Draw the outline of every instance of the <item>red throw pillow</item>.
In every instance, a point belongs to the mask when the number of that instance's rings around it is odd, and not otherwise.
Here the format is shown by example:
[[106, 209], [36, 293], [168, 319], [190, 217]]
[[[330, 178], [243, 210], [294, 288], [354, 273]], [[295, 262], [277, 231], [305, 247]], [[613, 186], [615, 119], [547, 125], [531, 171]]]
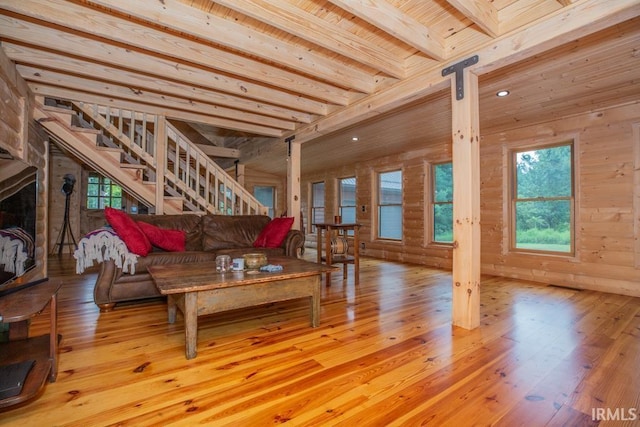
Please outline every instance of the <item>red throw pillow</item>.
[[174, 229], [164, 229], [148, 223], [140, 221], [138, 221], [137, 224], [150, 241], [152, 245], [167, 251], [176, 252], [181, 252], [185, 251], [186, 237], [186, 231]]
[[118, 235], [124, 242], [130, 252], [141, 256], [145, 256], [152, 250], [152, 246], [148, 239], [136, 223], [126, 212], [114, 208], [106, 207], [104, 213], [107, 221]]
[[271, 220], [263, 229], [252, 245], [256, 247], [276, 248], [280, 247], [292, 226], [294, 219], [293, 217], [279, 217]]

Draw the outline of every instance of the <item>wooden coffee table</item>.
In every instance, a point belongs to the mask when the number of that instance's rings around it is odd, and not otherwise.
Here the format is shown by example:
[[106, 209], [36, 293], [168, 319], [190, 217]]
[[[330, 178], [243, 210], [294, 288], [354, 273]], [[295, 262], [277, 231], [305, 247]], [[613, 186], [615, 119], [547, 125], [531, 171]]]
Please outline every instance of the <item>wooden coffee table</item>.
[[187, 359], [195, 358], [197, 354], [197, 320], [199, 316], [235, 309], [280, 301], [309, 297], [311, 305], [311, 325], [315, 327], [319, 326], [321, 287], [320, 274], [338, 270], [337, 268], [289, 257], [268, 257], [268, 263], [283, 266], [283, 270], [278, 272], [235, 272], [217, 273], [215, 262], [208, 262], [160, 265], [149, 266], [148, 270], [160, 292], [168, 297], [168, 322], [174, 324], [178, 307], [183, 314], [185, 327], [185, 350]]

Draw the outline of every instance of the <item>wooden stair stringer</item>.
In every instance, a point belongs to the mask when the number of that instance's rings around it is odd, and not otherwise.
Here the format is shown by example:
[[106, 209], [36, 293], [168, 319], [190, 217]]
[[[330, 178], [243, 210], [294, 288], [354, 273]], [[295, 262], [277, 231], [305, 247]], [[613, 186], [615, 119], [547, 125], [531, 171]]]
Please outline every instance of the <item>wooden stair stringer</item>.
[[74, 105], [84, 113], [91, 117], [92, 119], [108, 133], [115, 137], [124, 145], [138, 156], [145, 162], [155, 166], [155, 158], [141, 149], [138, 145], [134, 144], [128, 136], [122, 132], [108, 121], [100, 114], [96, 114], [93, 110], [82, 103], [74, 102]]
[[50, 111], [51, 107], [43, 108], [42, 104], [37, 101], [34, 110], [34, 117], [63, 147], [102, 174], [113, 179], [135, 198], [150, 206], [155, 206], [155, 183], [144, 183], [134, 172], [133, 176], [130, 170], [121, 168], [120, 153], [113, 154], [113, 149], [106, 149], [96, 145], [96, 134], [92, 132], [86, 132], [71, 125], [70, 115], [67, 116], [68, 120], [57, 111]]
[[[141, 158], [147, 165], [131, 163], [121, 163], [121, 168], [132, 174], [132, 179], [139, 179], [145, 170], [148, 176], [155, 177], [167, 178], [166, 174], [159, 173], [155, 170], [156, 164], [156, 159], [151, 155], [143, 150], [137, 145], [132, 143], [131, 138], [111, 123], [100, 113], [83, 103], [74, 102], [73, 104], [80, 110], [87, 115], [98, 125], [106, 130], [110, 135], [119, 140], [122, 145], [125, 146]], [[163, 198], [164, 214], [179, 214], [184, 213], [184, 204], [187, 200], [181, 196], [165, 195]], [[153, 185], [153, 189], [155, 192], [155, 182], [147, 181], [142, 181]], [[166, 192], [166, 187], [163, 181], [163, 185]], [[152, 206], [155, 206], [155, 200]], [[147, 137], [145, 132], [145, 138]]]

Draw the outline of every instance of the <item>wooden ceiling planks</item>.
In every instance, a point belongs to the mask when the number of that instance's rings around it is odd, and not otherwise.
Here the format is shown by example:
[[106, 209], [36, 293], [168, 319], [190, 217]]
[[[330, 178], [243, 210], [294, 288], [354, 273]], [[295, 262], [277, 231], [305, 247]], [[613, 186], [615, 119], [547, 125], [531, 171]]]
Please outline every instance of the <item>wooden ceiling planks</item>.
[[[231, 147], [253, 136], [263, 144], [265, 136], [281, 138], [295, 134], [302, 140], [330, 146], [342, 128], [346, 134], [356, 125], [366, 132], [377, 117], [393, 129], [412, 128], [414, 133], [398, 132], [404, 139], [427, 141], [449, 132], [444, 122], [427, 129], [416, 125], [408, 105], [430, 118], [441, 115], [438, 101], [429, 106], [420, 102], [443, 89], [440, 70], [454, 61], [482, 50], [490, 59], [481, 76], [482, 116], [492, 127], [552, 117], [562, 108], [572, 111], [589, 108], [589, 93], [595, 106], [627, 99], [637, 66], [627, 50], [619, 51], [606, 47], [594, 48], [566, 63], [558, 59], [597, 41], [584, 37], [577, 44], [561, 30], [527, 32], [530, 26], [550, 20], [557, 29], [561, 11], [566, 23], [585, 27], [573, 33], [575, 38], [638, 14], [638, 0], [621, 0], [605, 10], [602, 0], [384, 0], [271, 0], [164, 0], [160, 2], [134, 2], [123, 0], [0, 0], [0, 42], [29, 84], [40, 93], [83, 97], [133, 105], [142, 111], [166, 111], [167, 116], [211, 127], [209, 134], [224, 135]], [[240, 160], [284, 175], [287, 164], [280, 159], [272, 166], [266, 149], [246, 151], [261, 158]], [[350, 160], [384, 155], [377, 144], [359, 144]], [[490, 93], [503, 84], [513, 87], [516, 95], [499, 104]], [[334, 163], [327, 150], [312, 162], [315, 168]], [[609, 71], [614, 60], [624, 64], [618, 74]], [[412, 142], [394, 141], [399, 150], [414, 146]], [[612, 44], [634, 36], [622, 33]], [[568, 43], [566, 50], [552, 50], [560, 43]], [[591, 30], [583, 24], [590, 19], [597, 25]], [[525, 48], [520, 56], [508, 51]], [[545, 40], [546, 34], [555, 31], [558, 35]], [[574, 84], [584, 79], [589, 84]]]

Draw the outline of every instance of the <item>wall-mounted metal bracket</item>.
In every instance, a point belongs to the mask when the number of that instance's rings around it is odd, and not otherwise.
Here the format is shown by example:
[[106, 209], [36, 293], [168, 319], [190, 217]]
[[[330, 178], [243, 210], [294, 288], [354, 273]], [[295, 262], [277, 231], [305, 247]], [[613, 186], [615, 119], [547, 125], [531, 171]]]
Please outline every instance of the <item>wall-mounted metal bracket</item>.
[[295, 139], [295, 135], [293, 135], [285, 139], [285, 143], [286, 142], [288, 146], [287, 147], [288, 151], [287, 156], [290, 157], [291, 155], [291, 142]]
[[460, 100], [464, 98], [464, 87], [463, 72], [464, 68], [465, 68], [478, 63], [479, 58], [477, 54], [469, 58], [443, 69], [442, 74], [443, 77], [455, 72], [456, 76], [456, 99]]

